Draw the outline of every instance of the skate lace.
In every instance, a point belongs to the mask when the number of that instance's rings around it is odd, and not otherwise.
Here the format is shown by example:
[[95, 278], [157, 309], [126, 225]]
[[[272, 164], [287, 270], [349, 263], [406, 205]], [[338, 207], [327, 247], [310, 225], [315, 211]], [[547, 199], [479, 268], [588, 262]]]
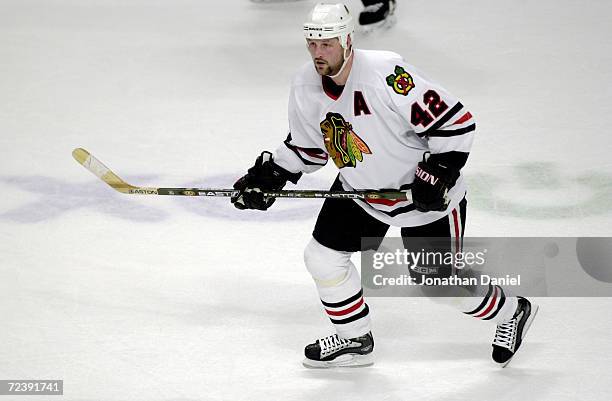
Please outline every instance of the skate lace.
[[363, 12], [370, 12], [374, 13], [378, 11], [383, 5], [383, 2], [382, 2], [370, 5], [364, 7]]
[[494, 340], [492, 345], [497, 345], [504, 348], [514, 351], [513, 348], [514, 348], [517, 330], [517, 325], [518, 321], [515, 317], [509, 321], [505, 323], [498, 325], [496, 331]]
[[319, 343], [321, 348], [321, 354], [327, 354], [335, 352], [335, 351], [343, 349], [352, 344], [351, 340], [341, 338], [336, 334], [319, 339]]

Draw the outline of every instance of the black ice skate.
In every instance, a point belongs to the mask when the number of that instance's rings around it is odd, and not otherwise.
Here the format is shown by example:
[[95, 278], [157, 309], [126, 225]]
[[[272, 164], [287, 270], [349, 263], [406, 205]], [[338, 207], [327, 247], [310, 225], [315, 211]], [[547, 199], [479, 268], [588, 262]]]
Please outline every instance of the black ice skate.
[[530, 326], [538, 311], [538, 305], [533, 304], [523, 297], [517, 297], [518, 301], [518, 306], [514, 315], [510, 321], [498, 325], [496, 331], [493, 343], [492, 359], [503, 367], [507, 365], [519, 349], [526, 334]]
[[311, 368], [353, 367], [368, 366], [373, 364], [373, 350], [374, 344], [371, 331], [363, 336], [349, 339], [344, 339], [335, 334], [318, 340], [314, 343], [310, 344], [305, 347], [305, 354], [306, 358], [303, 362], [304, 366]]
[[363, 33], [368, 33], [374, 30], [388, 28], [395, 23], [395, 17], [394, 15], [396, 4], [395, 0], [362, 0], [365, 7], [359, 16], [359, 24]]

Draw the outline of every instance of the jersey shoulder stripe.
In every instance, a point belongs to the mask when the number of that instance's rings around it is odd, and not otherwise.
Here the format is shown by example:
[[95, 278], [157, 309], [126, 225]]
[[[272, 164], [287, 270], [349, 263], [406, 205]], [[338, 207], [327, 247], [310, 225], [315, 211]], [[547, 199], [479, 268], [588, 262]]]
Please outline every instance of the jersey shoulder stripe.
[[417, 133], [420, 137], [429, 136], [432, 132], [436, 132], [438, 130], [452, 118], [458, 114], [463, 108], [462, 102], [457, 102], [453, 107], [444, 114], [428, 128], [421, 132]]
[[328, 160], [328, 155], [324, 150], [317, 148], [310, 148], [297, 146], [291, 143], [291, 133], [289, 133], [284, 143], [285, 146], [295, 153], [298, 158], [306, 165], [317, 165], [322, 166], [326, 164]]
[[470, 132], [475, 131], [476, 124], [474, 123], [462, 128], [452, 129], [442, 129], [430, 132], [427, 135], [430, 137], [449, 137], [462, 135]]

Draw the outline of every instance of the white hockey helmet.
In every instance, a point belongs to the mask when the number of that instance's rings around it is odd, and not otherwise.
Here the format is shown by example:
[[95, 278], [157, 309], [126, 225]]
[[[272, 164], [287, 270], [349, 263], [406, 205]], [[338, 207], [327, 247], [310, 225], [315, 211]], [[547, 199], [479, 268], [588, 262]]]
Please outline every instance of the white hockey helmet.
[[354, 23], [347, 6], [341, 3], [333, 4], [318, 3], [309, 14], [308, 19], [304, 24], [304, 34], [307, 39], [322, 39], [339, 38], [341, 46], [346, 50], [348, 47], [348, 36], [354, 32]]

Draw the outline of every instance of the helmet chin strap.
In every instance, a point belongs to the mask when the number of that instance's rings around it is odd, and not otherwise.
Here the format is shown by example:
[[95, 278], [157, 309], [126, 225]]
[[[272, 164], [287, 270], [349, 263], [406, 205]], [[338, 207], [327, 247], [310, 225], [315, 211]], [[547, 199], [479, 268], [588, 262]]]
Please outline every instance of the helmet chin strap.
[[[326, 75], [330, 78], [333, 79], [339, 76], [343, 71], [347, 64], [347, 60], [352, 56], [353, 53], [352, 44], [349, 49], [344, 49], [343, 54], [343, 63], [340, 69], [336, 74], [332, 75]], [[349, 52], [348, 57], [346, 54], [347, 50]]]

